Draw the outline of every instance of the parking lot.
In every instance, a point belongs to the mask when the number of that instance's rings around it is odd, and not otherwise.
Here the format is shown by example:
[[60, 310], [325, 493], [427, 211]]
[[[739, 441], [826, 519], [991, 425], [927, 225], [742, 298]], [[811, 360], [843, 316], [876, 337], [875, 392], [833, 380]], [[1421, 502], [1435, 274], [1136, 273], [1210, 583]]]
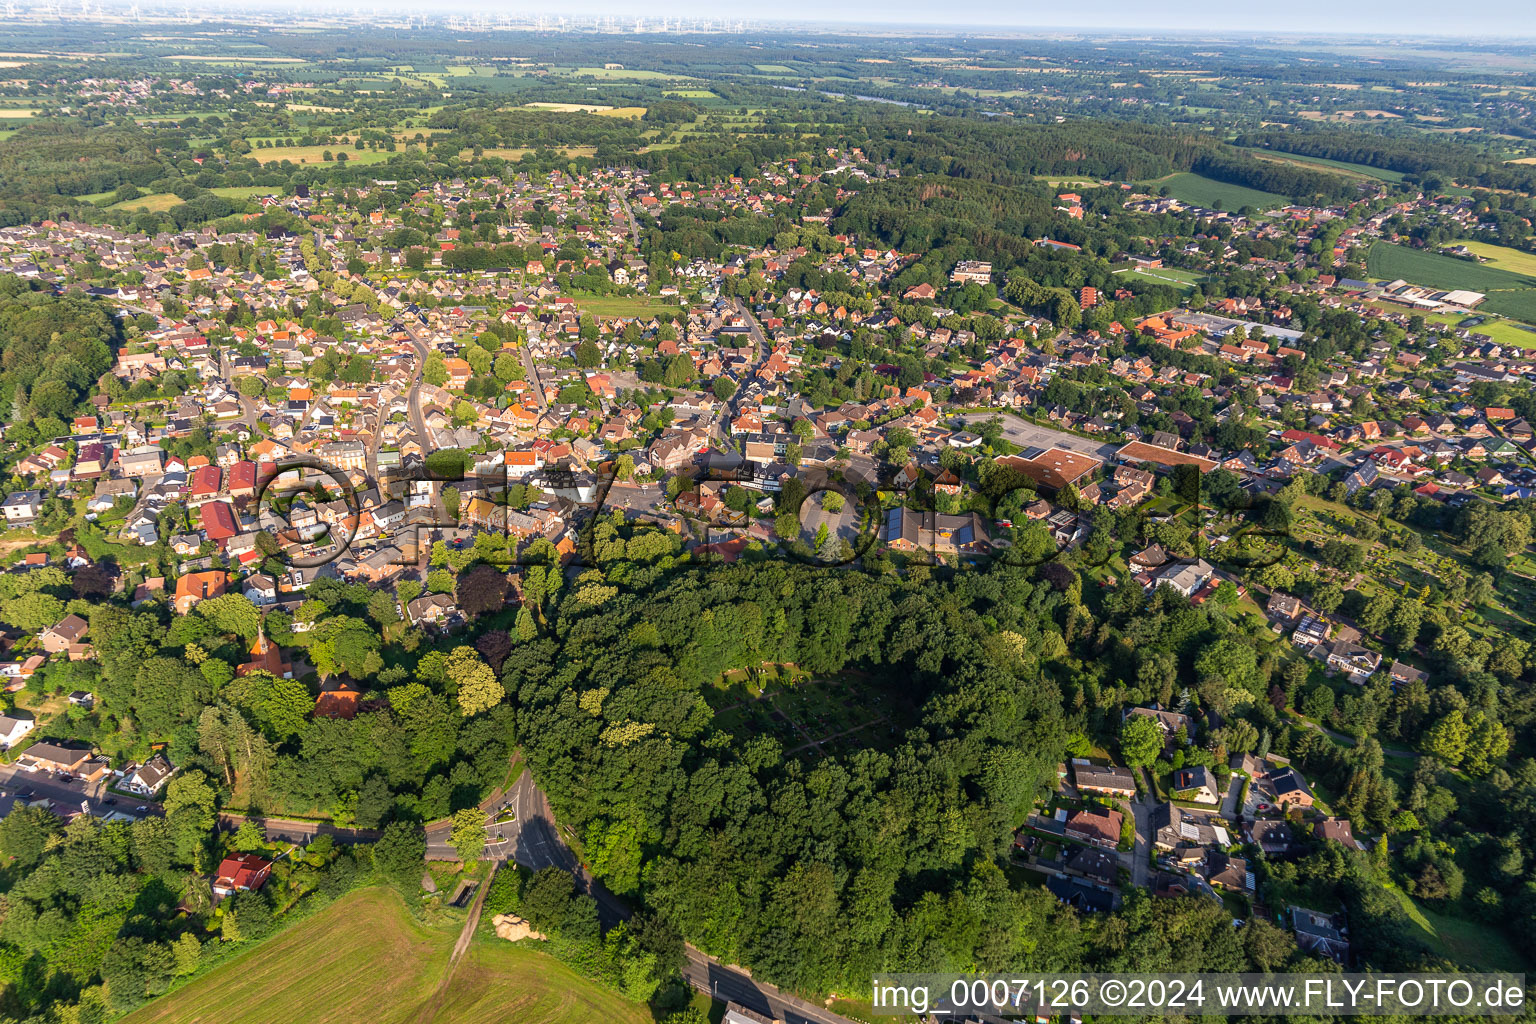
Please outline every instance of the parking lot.
[[0, 768], [0, 817], [8, 815], [18, 799], [31, 800], [46, 799], [54, 802], [62, 808], [78, 808], [98, 817], [108, 817], [117, 814], [132, 818], [144, 817], [158, 812], [158, 805], [131, 797], [107, 793], [105, 780], [89, 784], [82, 779], [64, 778], [48, 772], [28, 772], [12, 766]]

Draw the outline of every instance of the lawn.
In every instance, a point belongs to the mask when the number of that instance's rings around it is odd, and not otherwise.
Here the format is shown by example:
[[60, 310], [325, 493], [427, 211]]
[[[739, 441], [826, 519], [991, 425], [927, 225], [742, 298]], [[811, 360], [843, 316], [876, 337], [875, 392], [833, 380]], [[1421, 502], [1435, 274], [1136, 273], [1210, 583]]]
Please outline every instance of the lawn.
[[156, 193], [142, 196], [136, 199], [112, 204], [107, 208], [115, 210], [144, 210], [152, 213], [166, 211], [185, 202], [180, 197], [172, 193]]
[[526, 944], [479, 937], [455, 970], [453, 982], [440, 1009], [432, 1018], [433, 1024], [480, 1024], [487, 1021], [514, 1021], [518, 1024], [585, 1024], [594, 1020], [619, 1024], [650, 1024], [653, 1016], [644, 1005], [627, 1000], [615, 992], [585, 979], [568, 966]]
[[1220, 204], [1222, 209], [1236, 211], [1247, 205], [1260, 212], [1288, 204], [1290, 200], [1284, 196], [1218, 181], [1190, 172], [1184, 172], [1144, 184], [1156, 191], [1166, 188], [1170, 196], [1185, 203], [1211, 208]]
[[1496, 927], [1440, 913], [1427, 908], [1399, 889], [1391, 888], [1402, 904], [1407, 915], [1422, 932], [1416, 936], [1433, 951], [1460, 965], [1476, 970], [1523, 973], [1530, 969], [1531, 964]]
[[[395, 892], [375, 887], [352, 893], [320, 912], [124, 1019], [124, 1024], [167, 1022], [174, 1024], [268, 1024], [277, 1020], [318, 1022], [388, 1024], [410, 1024], [439, 982], [456, 937], [456, 928], [429, 928], [408, 918]], [[367, 970], [367, 984], [338, 984], [338, 979], [354, 977], [361, 966]]]
[[576, 303], [579, 310], [596, 316], [619, 317], [644, 317], [653, 316], [661, 312], [677, 312], [679, 308], [676, 303], [650, 296], [593, 296], [589, 297], [577, 296]]
[[1382, 241], [1375, 241], [1367, 253], [1367, 271], [1373, 279], [1389, 280], [1401, 279], [1423, 286], [1446, 290], [1463, 289], [1488, 293], [1500, 289], [1524, 289], [1536, 286], [1536, 277], [1530, 277], [1485, 265]]

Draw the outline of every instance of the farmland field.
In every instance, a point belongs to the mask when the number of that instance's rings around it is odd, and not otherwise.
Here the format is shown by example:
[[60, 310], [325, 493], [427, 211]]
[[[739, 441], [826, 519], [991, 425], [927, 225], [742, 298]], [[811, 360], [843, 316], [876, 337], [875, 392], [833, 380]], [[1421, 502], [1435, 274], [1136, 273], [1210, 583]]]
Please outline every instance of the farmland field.
[[1536, 286], [1536, 277], [1528, 277], [1492, 267], [1378, 240], [1370, 247], [1367, 257], [1367, 271], [1373, 279], [1389, 280], [1401, 279], [1415, 284], [1444, 290], [1461, 289], [1489, 292], [1499, 289], [1518, 289]]
[[[1536, 324], [1536, 288], [1491, 292], [1486, 300], [1478, 307], [1480, 311], [1492, 312], [1508, 317]], [[1524, 341], [1525, 347], [1536, 347], [1536, 334], [1531, 334], [1528, 341]]]
[[278, 195], [283, 191], [279, 188], [268, 186], [228, 186], [209, 189], [216, 195], [232, 199], [244, 199], [262, 196]]
[[1185, 172], [1147, 183], [1154, 190], [1167, 189], [1170, 196], [1185, 203], [1211, 208], [1219, 203], [1223, 209], [1234, 211], [1246, 206], [1262, 211], [1287, 204], [1291, 201], [1284, 196], [1217, 181], [1191, 172]]
[[1479, 256], [1489, 260], [1484, 265], [1518, 274], [1522, 274], [1536, 278], [1536, 253], [1529, 252], [1509, 247], [1473, 241], [1463, 241], [1455, 244], [1462, 244]]
[[111, 204], [108, 209], [123, 210], [144, 210], [152, 213], [163, 212], [181, 204], [184, 200], [172, 193], [157, 193], [145, 195], [137, 199]]
[[515, 1021], [519, 1024], [584, 1024], [590, 1020], [619, 1024], [650, 1024], [653, 1015], [642, 1005], [628, 1001], [610, 990], [587, 981], [564, 964], [521, 943], [480, 938], [470, 948], [458, 967], [443, 1004], [432, 1019], [434, 1024], [480, 1024], [487, 1021]]
[[1347, 162], [1318, 157], [1294, 154], [1259, 148], [1250, 148], [1245, 151], [1260, 159], [1268, 159], [1276, 162], [1292, 164], [1304, 167], [1336, 170], [1354, 177], [1365, 177], [1391, 182], [1402, 182], [1404, 173], [1360, 164]]
[[[320, 1024], [414, 1024], [439, 984], [460, 927], [458, 917], [438, 926], [411, 920], [392, 890], [373, 886], [358, 891], [129, 1016], [121, 1024], [270, 1024], [274, 1021], [302, 1021]], [[585, 979], [560, 962], [531, 947], [482, 938], [462, 959], [440, 1007], [427, 1018], [435, 1024], [453, 1024], [512, 1019], [533, 1024], [580, 1024], [593, 1019], [638, 1024], [652, 1020], [645, 1008]]]
[[328, 149], [334, 155], [341, 152], [347, 152], [348, 163], [363, 165], [385, 162], [391, 154], [383, 151], [358, 151], [341, 144], [334, 145], [288, 146], [254, 150], [249, 154], [263, 163], [280, 163], [285, 160], [298, 164], [325, 163], [324, 154]]
[[[124, 1024], [213, 1024], [267, 1024], [275, 1020], [329, 1022], [371, 1021], [377, 1024], [403, 1024], [415, 1020], [420, 1007], [437, 986], [454, 942], [454, 929], [431, 929], [408, 918], [395, 893], [379, 887], [354, 892], [322, 911], [124, 1019]], [[364, 965], [369, 979], [366, 985], [338, 984], [338, 980]]]

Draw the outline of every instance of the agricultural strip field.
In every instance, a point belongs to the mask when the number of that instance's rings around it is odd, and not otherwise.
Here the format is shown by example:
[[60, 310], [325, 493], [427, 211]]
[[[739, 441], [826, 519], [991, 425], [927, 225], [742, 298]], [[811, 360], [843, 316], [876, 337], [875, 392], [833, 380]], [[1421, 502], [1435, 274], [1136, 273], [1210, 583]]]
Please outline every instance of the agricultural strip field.
[[1250, 148], [1243, 150], [1257, 158], [1279, 163], [1285, 163], [1312, 169], [1334, 170], [1352, 177], [1361, 177], [1396, 183], [1403, 181], [1404, 173], [1372, 166], [1318, 157], [1293, 154], [1258, 148]]
[[1146, 183], [1154, 192], [1166, 188], [1170, 196], [1185, 203], [1211, 208], [1219, 204], [1225, 210], [1234, 211], [1246, 206], [1259, 210], [1266, 210], [1287, 204], [1291, 201], [1284, 196], [1218, 181], [1190, 172], [1184, 172]]
[[324, 152], [329, 151], [334, 155], [343, 152], [347, 153], [347, 162], [359, 165], [365, 165], [384, 162], [393, 154], [382, 151], [356, 151], [344, 145], [325, 145], [281, 147], [269, 149], [255, 149], [249, 154], [264, 164], [281, 162], [287, 160], [296, 164], [325, 163]]

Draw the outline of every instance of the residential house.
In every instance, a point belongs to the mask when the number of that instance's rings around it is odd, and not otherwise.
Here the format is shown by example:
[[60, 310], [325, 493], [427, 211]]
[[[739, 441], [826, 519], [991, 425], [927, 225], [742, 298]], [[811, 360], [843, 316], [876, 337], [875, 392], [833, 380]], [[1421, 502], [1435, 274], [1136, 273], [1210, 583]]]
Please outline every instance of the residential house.
[[1089, 807], [1075, 811], [1069, 815], [1065, 823], [1065, 837], [1108, 849], [1113, 849], [1119, 844], [1123, 815], [1119, 810], [1098, 807]]
[[122, 789], [141, 797], [150, 798], [155, 797], [164, 786], [175, 770], [163, 753], [157, 753], [141, 765], [132, 765], [126, 769], [118, 785]]
[[256, 891], [261, 889], [268, 879], [273, 863], [253, 854], [236, 854], [225, 858], [220, 864], [212, 882], [212, 891], [216, 897], [228, 897], [239, 891]]
[[9, 750], [34, 729], [36, 725], [34, 717], [28, 712], [17, 710], [10, 714], [0, 717], [0, 750]]
[[1134, 798], [1136, 791], [1135, 777], [1128, 769], [1116, 766], [1102, 767], [1081, 759], [1074, 759], [1072, 766], [1074, 785], [1079, 793], [1090, 793], [1108, 796]]
[[1220, 791], [1214, 775], [1208, 767], [1201, 765], [1177, 769], [1172, 776], [1172, 789], [1180, 798], [1202, 803], [1217, 803]]
[[78, 614], [69, 614], [54, 625], [44, 630], [39, 636], [39, 645], [50, 654], [62, 653], [69, 650], [71, 646], [81, 641], [88, 631], [88, 622]]
[[1301, 951], [1330, 959], [1342, 964], [1347, 958], [1349, 947], [1347, 931], [1340, 915], [1331, 915], [1292, 905], [1289, 912], [1298, 947]]
[[1313, 807], [1314, 797], [1304, 777], [1293, 767], [1288, 765], [1268, 771], [1260, 780], [1262, 791], [1271, 796], [1275, 804], [1282, 808], [1298, 807], [1303, 809]]

